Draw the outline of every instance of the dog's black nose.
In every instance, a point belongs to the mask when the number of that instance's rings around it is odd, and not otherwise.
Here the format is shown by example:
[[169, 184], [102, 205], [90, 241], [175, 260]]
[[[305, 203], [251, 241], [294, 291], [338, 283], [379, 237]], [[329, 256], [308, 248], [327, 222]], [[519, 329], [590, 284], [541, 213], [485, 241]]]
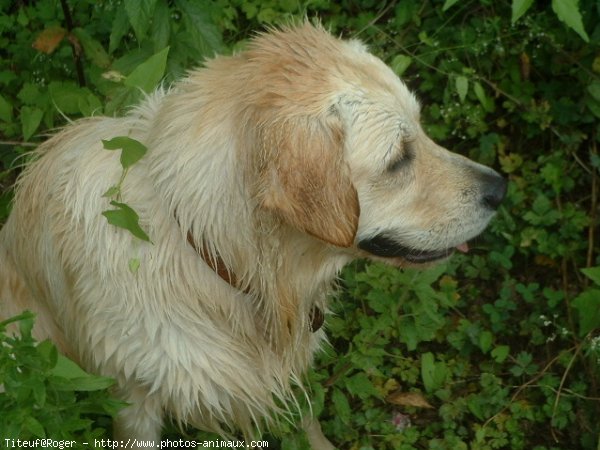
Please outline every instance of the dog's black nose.
[[487, 208], [495, 210], [499, 207], [506, 194], [508, 184], [506, 179], [495, 172], [490, 172], [482, 176], [482, 202]]

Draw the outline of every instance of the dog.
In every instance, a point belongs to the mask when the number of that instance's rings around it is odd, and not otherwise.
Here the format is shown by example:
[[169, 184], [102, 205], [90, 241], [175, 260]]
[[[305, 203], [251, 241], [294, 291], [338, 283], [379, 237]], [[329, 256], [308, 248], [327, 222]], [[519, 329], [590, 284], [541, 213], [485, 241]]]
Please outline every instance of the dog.
[[[468, 251], [468, 241], [480, 234], [494, 215], [506, 192], [507, 181], [493, 170], [442, 148], [427, 137], [420, 124], [420, 104], [404, 83], [358, 40], [340, 40], [320, 26], [306, 22], [257, 34], [240, 54], [213, 58], [168, 89], [160, 88], [124, 117], [91, 117], [70, 124], [39, 147], [36, 160], [25, 169], [17, 184], [13, 210], [0, 234], [0, 311], [5, 318], [27, 309], [37, 312], [36, 337], [53, 339], [61, 351], [92, 372], [116, 378], [116, 395], [130, 404], [115, 418], [115, 438], [159, 439], [164, 417], [227, 436], [238, 432], [251, 437], [258, 428], [269, 426], [286, 407], [325, 336], [322, 325], [333, 280], [345, 264], [357, 258], [368, 258], [401, 267], [422, 267], [448, 258], [455, 250]], [[101, 213], [111, 207], [104, 193], [119, 181], [122, 171], [117, 153], [103, 149], [102, 140], [125, 135], [144, 143], [148, 153], [129, 169], [121, 187], [121, 200], [134, 209], [152, 242], [144, 242], [108, 223]], [[318, 424], [308, 420], [309, 439], [315, 449], [332, 448], [321, 434]], [[136, 271], [127, 269], [132, 258], [140, 263]]]

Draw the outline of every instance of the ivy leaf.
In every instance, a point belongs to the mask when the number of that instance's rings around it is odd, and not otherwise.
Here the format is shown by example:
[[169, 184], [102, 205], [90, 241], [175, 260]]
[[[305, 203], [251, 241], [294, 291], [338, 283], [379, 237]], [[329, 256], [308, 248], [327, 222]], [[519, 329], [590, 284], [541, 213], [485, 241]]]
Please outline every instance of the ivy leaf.
[[523, 16], [532, 5], [534, 0], [513, 0], [512, 5], [512, 14], [511, 23], [514, 24], [518, 21], [519, 18]]
[[[116, 150], [121, 149], [121, 154], [120, 161], [123, 169], [127, 169], [141, 159], [147, 153], [147, 147], [140, 142], [132, 138], [125, 136], [118, 136], [108, 140], [102, 140], [105, 149], [110, 150]], [[107, 196], [108, 192], [103, 195]]]
[[577, 0], [552, 0], [552, 8], [558, 18], [577, 33], [586, 43], [589, 42], [589, 37], [586, 32], [583, 25], [581, 13], [580, 13]]
[[149, 237], [139, 225], [139, 216], [131, 207], [126, 204], [114, 201], [111, 201], [111, 205], [116, 207], [118, 209], [102, 211], [102, 213], [107, 219], [110, 224], [120, 228], [128, 229], [135, 237], [147, 242], [151, 242]]
[[142, 89], [144, 92], [149, 93], [155, 88], [163, 77], [165, 72], [168, 52], [169, 52], [169, 47], [167, 47], [149, 58], [144, 62], [135, 68], [124, 81], [124, 85], [131, 87]]

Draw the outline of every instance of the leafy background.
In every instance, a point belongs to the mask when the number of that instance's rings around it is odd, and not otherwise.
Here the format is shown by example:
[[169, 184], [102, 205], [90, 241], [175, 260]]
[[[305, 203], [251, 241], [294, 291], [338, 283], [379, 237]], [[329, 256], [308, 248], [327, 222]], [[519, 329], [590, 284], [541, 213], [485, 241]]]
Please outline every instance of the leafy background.
[[[511, 0], [417, 1], [325, 0], [167, 0], [69, 0], [0, 1], [0, 223], [8, 216], [14, 180], [28, 160], [27, 152], [45, 139], [49, 130], [79, 117], [95, 114], [118, 115], [164, 79], [168, 84], [209, 56], [238, 50], [254, 31], [301, 16], [317, 17], [336, 34], [362, 39], [416, 91], [424, 105], [423, 122], [431, 136], [449, 148], [503, 171], [510, 179], [508, 196], [493, 224], [468, 255], [457, 255], [447, 265], [422, 272], [404, 271], [360, 261], [346, 269], [327, 326], [331, 341], [308, 376], [315, 411], [330, 439], [343, 449], [600, 449], [600, 275], [597, 232], [600, 119], [600, 2], [596, 0]], [[0, 395], [0, 437], [110, 437], [110, 416], [119, 406], [107, 397], [106, 379], [87, 378], [58, 356], [50, 343], [35, 344], [27, 333], [32, 317], [20, 317], [23, 339], [2, 335], [0, 380], [8, 389]], [[274, 430], [270, 448], [306, 449], [305, 437], [283, 421], [282, 430]], [[194, 430], [183, 430], [184, 437], [206, 436]], [[171, 426], [164, 436], [177, 437], [182, 433]]]

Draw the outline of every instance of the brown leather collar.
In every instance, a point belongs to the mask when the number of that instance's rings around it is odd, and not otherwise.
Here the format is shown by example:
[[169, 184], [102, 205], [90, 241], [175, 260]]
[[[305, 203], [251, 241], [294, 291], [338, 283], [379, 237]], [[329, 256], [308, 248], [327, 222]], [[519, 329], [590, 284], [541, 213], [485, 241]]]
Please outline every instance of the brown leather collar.
[[223, 260], [218, 254], [212, 255], [205, 242], [201, 248], [197, 247], [191, 231], [188, 231], [187, 236], [187, 241], [190, 245], [201, 257], [208, 266], [221, 278], [230, 285], [238, 289], [247, 294], [249, 294], [250, 290], [249, 286], [241, 287], [238, 282], [236, 275], [230, 270], [228, 268]]
[[[231, 270], [229, 270], [222, 258], [217, 254], [213, 255], [206, 246], [205, 242], [201, 248], [197, 246], [192, 233], [188, 230], [187, 237], [187, 241], [190, 245], [199, 255], [210, 268], [222, 279], [230, 285], [240, 290], [246, 294], [250, 294], [251, 290], [249, 286], [240, 286], [236, 276]], [[318, 331], [322, 326], [324, 322], [324, 313], [320, 308], [315, 305], [311, 309], [309, 316], [309, 325], [312, 332]]]

